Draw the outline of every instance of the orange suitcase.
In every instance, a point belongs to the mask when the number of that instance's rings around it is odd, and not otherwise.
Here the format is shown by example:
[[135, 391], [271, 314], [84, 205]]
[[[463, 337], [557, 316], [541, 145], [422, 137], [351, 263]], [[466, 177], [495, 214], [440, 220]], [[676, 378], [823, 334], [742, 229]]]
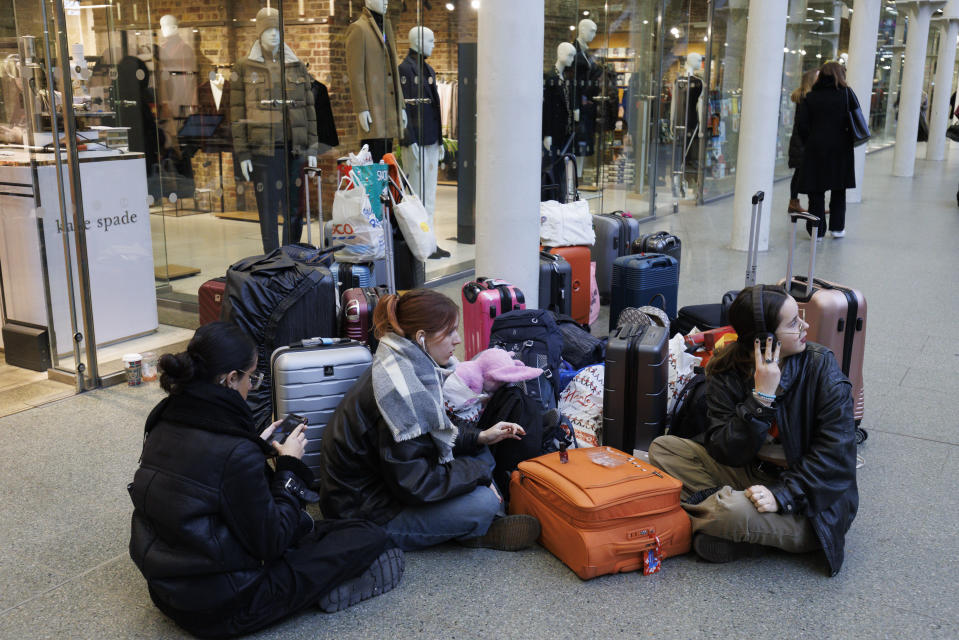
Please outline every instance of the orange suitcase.
[[[646, 554], [660, 546], [662, 558], [684, 554], [690, 550], [691, 522], [680, 506], [681, 482], [648, 463], [609, 447], [568, 449], [568, 463], [561, 463], [559, 451], [521, 462], [512, 475], [510, 489], [510, 513], [531, 514], [541, 522], [542, 531], [539, 542], [584, 580], [601, 575], [643, 569]], [[620, 465], [611, 467], [596, 464], [590, 456], [604, 453]]]

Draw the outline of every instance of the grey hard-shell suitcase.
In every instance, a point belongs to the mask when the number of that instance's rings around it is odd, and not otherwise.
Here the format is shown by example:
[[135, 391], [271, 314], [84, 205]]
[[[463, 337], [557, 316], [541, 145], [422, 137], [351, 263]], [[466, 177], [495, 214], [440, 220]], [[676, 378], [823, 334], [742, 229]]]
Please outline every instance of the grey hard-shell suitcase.
[[637, 220], [621, 211], [606, 214], [593, 215], [593, 227], [595, 234], [595, 243], [590, 249], [592, 261], [596, 263], [596, 282], [602, 304], [608, 303], [611, 293], [613, 264], [618, 257], [629, 255], [632, 245], [639, 233], [639, 224]]
[[273, 404], [276, 420], [291, 412], [302, 415], [308, 419], [306, 452], [301, 460], [314, 471], [320, 467], [320, 443], [325, 428], [343, 397], [372, 363], [372, 354], [366, 346], [353, 340], [336, 338], [311, 338], [290, 346], [280, 347], [273, 352], [271, 360]]
[[631, 453], [636, 449], [647, 451], [652, 440], [664, 433], [668, 390], [668, 362], [669, 358], [668, 329], [654, 324], [626, 323], [611, 332], [606, 352], [603, 400], [603, 421], [602, 444]]

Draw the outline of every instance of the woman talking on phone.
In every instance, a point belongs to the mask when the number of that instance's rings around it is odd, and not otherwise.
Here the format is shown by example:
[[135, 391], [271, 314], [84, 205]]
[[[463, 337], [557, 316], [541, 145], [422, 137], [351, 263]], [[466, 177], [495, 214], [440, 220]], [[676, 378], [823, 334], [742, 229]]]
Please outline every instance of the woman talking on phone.
[[[248, 392], [259, 385], [254, 344], [241, 329], [223, 321], [200, 326], [184, 353], [162, 356], [160, 385], [170, 394], [153, 409], [147, 420], [140, 465], [129, 488], [134, 507], [129, 554], [147, 580], [150, 596], [158, 608], [186, 630], [201, 637], [222, 637], [251, 633], [310, 605], [331, 613], [393, 588], [401, 577], [405, 562], [401, 550], [389, 549], [386, 534], [374, 524], [360, 520], [314, 522], [303, 506], [319, 497], [308, 488], [313, 474], [300, 460], [305, 446], [304, 425], [297, 426], [283, 442], [266, 443], [281, 420], [256, 434], [252, 414], [245, 401]], [[267, 465], [267, 457], [278, 453], [274, 469]]]
[[795, 300], [779, 286], [759, 285], [742, 290], [729, 309], [729, 319], [739, 337], [709, 360], [706, 371], [707, 428], [700, 442], [667, 435], [656, 439], [649, 450], [650, 461], [683, 482], [682, 504], [692, 520], [694, 552], [709, 562], [725, 562], [760, 553], [766, 545], [796, 553], [823, 550], [831, 576], [839, 572], [843, 561], [845, 537], [858, 509], [855, 430], [851, 385], [830, 350], [806, 340], [807, 323]]

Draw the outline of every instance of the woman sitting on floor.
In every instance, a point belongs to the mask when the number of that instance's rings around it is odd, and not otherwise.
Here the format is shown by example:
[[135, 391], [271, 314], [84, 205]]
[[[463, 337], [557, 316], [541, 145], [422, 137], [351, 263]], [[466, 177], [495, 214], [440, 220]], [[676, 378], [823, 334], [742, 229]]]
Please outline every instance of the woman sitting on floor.
[[[301, 460], [306, 440], [301, 424], [280, 444], [266, 442], [279, 421], [257, 435], [245, 396], [263, 380], [255, 375], [257, 357], [253, 342], [237, 326], [219, 321], [199, 327], [184, 353], [162, 356], [160, 385], [170, 394], [150, 412], [139, 467], [129, 488], [134, 507], [129, 552], [147, 581], [150, 595], [157, 607], [189, 632], [202, 637], [224, 637], [253, 632], [312, 605], [331, 613], [394, 588], [405, 569], [402, 551], [391, 548], [382, 528], [361, 520], [315, 522], [303, 508], [306, 501], [316, 502], [318, 496], [308, 488], [313, 477]], [[267, 464], [267, 457], [278, 453], [274, 471]]]
[[759, 285], [743, 290], [730, 307], [729, 318], [739, 338], [711, 359], [707, 366], [707, 429], [703, 436], [703, 444], [669, 435], [655, 439], [649, 450], [650, 461], [683, 482], [683, 505], [692, 520], [694, 551], [709, 562], [725, 562], [756, 553], [765, 545], [797, 553], [823, 549], [831, 576], [839, 572], [843, 561], [845, 537], [858, 509], [855, 430], [851, 385], [828, 348], [806, 341], [806, 324], [795, 300], [779, 287]]
[[373, 319], [379, 343], [371, 368], [360, 377], [341, 402], [322, 439], [321, 508], [326, 517], [365, 518], [382, 526], [396, 546], [409, 551], [455, 540], [467, 546], [514, 550], [533, 545], [540, 532], [538, 520], [527, 515], [502, 516], [502, 498], [492, 481], [494, 461], [487, 445], [526, 434], [520, 425], [501, 421], [483, 431], [466, 426], [458, 428], [451, 422], [444, 407], [443, 382], [452, 372], [453, 352], [458, 343], [458, 308], [451, 299], [433, 290], [417, 289], [400, 296], [386, 295], [377, 303]]

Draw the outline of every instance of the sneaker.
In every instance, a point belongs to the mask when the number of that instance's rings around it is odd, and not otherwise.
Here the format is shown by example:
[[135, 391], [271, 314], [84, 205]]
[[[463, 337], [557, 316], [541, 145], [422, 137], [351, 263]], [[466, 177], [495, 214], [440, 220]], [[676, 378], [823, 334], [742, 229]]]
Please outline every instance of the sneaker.
[[474, 548], [488, 548], [506, 551], [517, 551], [532, 546], [540, 536], [541, 528], [539, 521], [535, 517], [528, 515], [510, 515], [494, 519], [487, 532], [481, 536], [456, 540], [462, 546]]
[[390, 591], [399, 583], [405, 568], [405, 557], [401, 549], [392, 548], [382, 553], [361, 575], [342, 583], [320, 598], [318, 605], [321, 610], [327, 613], [332, 613], [340, 611], [363, 601]]
[[693, 548], [697, 555], [708, 562], [719, 563], [725, 563], [745, 557], [752, 557], [762, 554], [762, 546], [758, 544], [742, 542], [736, 542], [707, 534], [700, 533], [693, 536]]
[[839, 230], [841, 231], [832, 231], [831, 233], [833, 238], [841, 238], [845, 236], [845, 231], [843, 230]]

